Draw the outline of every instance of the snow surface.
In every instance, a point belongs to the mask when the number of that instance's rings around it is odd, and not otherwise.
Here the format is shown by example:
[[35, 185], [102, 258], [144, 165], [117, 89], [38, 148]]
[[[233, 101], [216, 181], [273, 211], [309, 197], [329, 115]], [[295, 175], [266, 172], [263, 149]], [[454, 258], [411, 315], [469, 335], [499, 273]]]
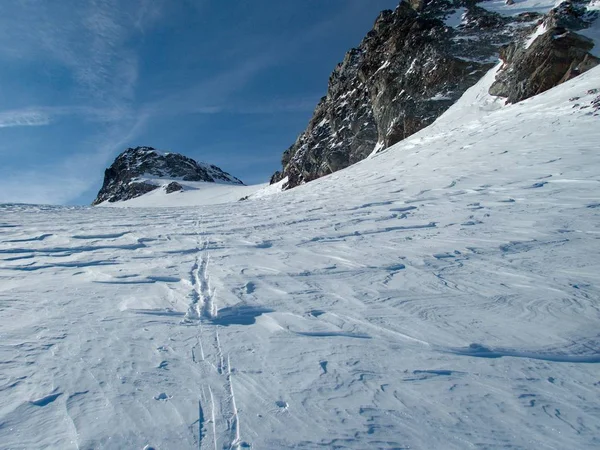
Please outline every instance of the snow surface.
[[508, 107], [486, 93], [487, 76], [431, 127], [359, 164], [289, 191], [247, 201], [197, 207], [124, 209], [47, 207], [5, 205], [0, 208], [0, 445], [3, 449], [46, 448], [210, 449], [231, 448], [466, 449], [591, 449], [600, 447], [600, 152], [600, 118], [592, 107], [600, 86], [600, 66], [535, 98]]
[[545, 14], [564, 1], [562, 0], [515, 0], [512, 5], [507, 4], [505, 0], [489, 0], [476, 4], [478, 6], [490, 11], [506, 16], [514, 16], [528, 12], [533, 12], [541, 14]]
[[[234, 202], [268, 188], [268, 184], [262, 184], [249, 186], [232, 184], [225, 182], [194, 182], [184, 181], [180, 178], [161, 178], [143, 177], [135, 180], [158, 185], [162, 187], [142, 196], [125, 201], [111, 202], [104, 202], [96, 206], [117, 208], [128, 207], [173, 207], [210, 205]], [[174, 181], [183, 186], [183, 190], [166, 194], [165, 186]]]
[[526, 41], [525, 44], [525, 48], [528, 49], [535, 41], [538, 37], [542, 35], [548, 31], [546, 27], [545, 23], [541, 23], [541, 24], [537, 26], [535, 30], [531, 35]]
[[464, 23], [465, 15], [468, 10], [463, 7], [458, 8], [447, 16], [444, 21], [446, 26], [449, 27], [455, 28], [459, 26]]

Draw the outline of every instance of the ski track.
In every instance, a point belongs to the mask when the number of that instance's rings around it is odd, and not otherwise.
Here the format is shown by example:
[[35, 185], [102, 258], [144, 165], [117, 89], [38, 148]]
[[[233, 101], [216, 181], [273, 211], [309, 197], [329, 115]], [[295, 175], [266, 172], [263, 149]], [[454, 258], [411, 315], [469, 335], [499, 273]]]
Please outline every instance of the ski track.
[[209, 243], [205, 241], [198, 251], [199, 255], [196, 257], [190, 273], [191, 282], [193, 289], [190, 295], [191, 301], [188, 308], [185, 319], [187, 321], [206, 319], [210, 320], [216, 318], [217, 314], [217, 305], [215, 301], [215, 290], [210, 288], [210, 278], [208, 274], [208, 268], [210, 255], [207, 250]]
[[[190, 296], [191, 300], [185, 317], [182, 324], [187, 325], [191, 324], [197, 327], [196, 343], [191, 347], [192, 363], [203, 365], [202, 374], [203, 382], [198, 402], [198, 449], [207, 448], [212, 444], [215, 449], [219, 448], [219, 442], [222, 448], [239, 449], [241, 443], [239, 418], [236, 404], [232, 378], [230, 356], [225, 357], [219, 337], [219, 326], [212, 323], [217, 317], [216, 291], [210, 287], [210, 279], [209, 266], [210, 256], [207, 250], [211, 244], [208, 240], [203, 242], [198, 241], [198, 254], [195, 258], [190, 274], [192, 289]], [[208, 334], [213, 334], [212, 343], [212, 362], [206, 356], [204, 338]], [[203, 405], [210, 401], [210, 416], [211, 427], [207, 428]], [[196, 233], [199, 239], [204, 233], [199, 230], [200, 221], [196, 221], [193, 226], [198, 230]], [[199, 349], [201, 360], [197, 359], [195, 349]], [[205, 439], [208, 434], [212, 434], [212, 440]], [[208, 390], [210, 400], [205, 395]]]
[[[202, 377], [201, 398], [199, 402], [199, 448], [219, 448], [238, 449], [242, 443], [240, 435], [240, 422], [235, 398], [230, 358], [228, 354], [225, 360], [220, 343], [217, 326], [212, 327], [214, 333], [212, 358], [215, 362], [211, 362], [207, 359], [199, 362], [202, 366]], [[204, 410], [202, 404], [210, 404], [210, 428], [204, 417]], [[203, 393], [209, 392], [208, 399]], [[211, 434], [211, 439], [206, 438]]]
[[599, 119], [573, 107], [569, 99], [597, 87], [599, 70], [593, 70], [538, 98], [475, 118], [443, 121], [363, 163], [279, 195], [214, 206], [154, 209], [111, 209], [0, 205], [0, 447], [15, 449], [42, 448], [175, 448], [180, 449], [313, 448], [504, 448], [600, 448], [600, 338], [598, 331], [600, 312], [598, 173], [600, 157], [591, 144], [600, 141]]

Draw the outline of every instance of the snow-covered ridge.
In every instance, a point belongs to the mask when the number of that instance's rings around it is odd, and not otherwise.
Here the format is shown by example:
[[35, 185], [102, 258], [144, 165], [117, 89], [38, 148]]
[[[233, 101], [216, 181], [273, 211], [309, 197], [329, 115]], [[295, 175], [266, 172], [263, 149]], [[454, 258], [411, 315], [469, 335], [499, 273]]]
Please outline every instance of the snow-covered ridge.
[[[141, 182], [160, 187], [137, 197], [121, 201], [101, 203], [97, 206], [122, 208], [137, 207], [195, 207], [229, 203], [244, 200], [255, 195], [267, 195], [261, 192], [268, 189], [268, 184], [252, 185], [248, 186], [239, 184], [183, 181], [182, 179], [145, 177], [141, 177], [133, 182]], [[181, 186], [181, 190], [169, 193], [167, 187], [174, 182]]]
[[[194, 160], [177, 153], [169, 152], [162, 152], [150, 147], [136, 147], [138, 148], [125, 150], [122, 154], [117, 157], [116, 161], [121, 160], [124, 162], [124, 169], [129, 171], [136, 172], [139, 179], [150, 178], [154, 177], [163, 178], [169, 177], [174, 180], [218, 182], [223, 182], [237, 184], [243, 184], [240, 180], [230, 175], [213, 165], [200, 162]], [[202, 177], [210, 177], [212, 180], [207, 179], [201, 180]], [[174, 175], [178, 173], [182, 175]]]

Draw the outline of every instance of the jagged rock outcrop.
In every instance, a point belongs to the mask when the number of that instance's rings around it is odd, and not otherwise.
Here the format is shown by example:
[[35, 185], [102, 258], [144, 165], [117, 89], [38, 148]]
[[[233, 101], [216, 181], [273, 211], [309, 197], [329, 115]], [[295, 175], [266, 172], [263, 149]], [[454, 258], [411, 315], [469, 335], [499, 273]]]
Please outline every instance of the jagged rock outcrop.
[[[117, 157], [112, 165], [105, 170], [104, 183], [92, 205], [96, 205], [105, 201], [112, 202], [132, 199], [156, 189], [163, 185], [158, 181], [162, 178], [169, 180], [176, 179], [184, 181], [222, 182], [236, 184], [244, 184], [240, 180], [223, 171], [219, 167], [198, 162], [192, 159], [177, 153], [162, 153], [151, 147], [138, 147], [127, 149]], [[167, 193], [183, 190], [183, 185], [174, 181], [170, 181], [164, 186]]]
[[597, 14], [590, 14], [586, 11], [585, 2], [565, 1], [549, 12], [539, 26], [539, 35], [524, 45], [520, 40], [503, 47], [500, 52], [500, 56], [504, 63], [496, 78], [495, 82], [490, 88], [490, 94], [505, 97], [509, 103], [515, 103], [543, 92], [568, 80], [600, 64], [600, 60], [589, 53], [594, 46], [594, 41], [574, 31], [586, 28], [597, 18]]
[[172, 182], [165, 186], [165, 191], [167, 194], [175, 192], [182, 191], [183, 190], [183, 186], [180, 184], [176, 182]]
[[330, 76], [327, 94], [319, 103], [307, 128], [284, 154], [282, 160], [283, 170], [272, 177], [272, 182], [288, 177], [286, 188], [293, 187], [331, 173], [363, 159], [375, 150], [388, 147], [429, 125], [457, 100], [468, 88], [474, 84], [493, 66], [498, 47], [509, 39], [510, 33], [506, 25], [509, 20], [475, 6], [473, 2], [460, 2], [413, 0], [401, 2], [395, 11], [383, 11], [377, 19], [373, 28], [357, 48], [350, 50]]
[[[271, 176], [271, 184], [287, 178], [284, 188], [291, 188], [344, 168], [365, 158], [373, 152], [390, 146], [429, 125], [455, 102], [466, 90], [477, 82], [497, 61], [500, 53], [509, 60], [510, 47], [506, 43], [517, 42], [522, 44], [544, 18], [540, 13], [526, 12], [513, 17], [505, 17], [479, 7], [476, 0], [403, 0], [394, 11], [383, 11], [377, 19], [374, 26], [358, 47], [349, 51], [330, 76], [327, 95], [320, 100], [306, 129], [284, 153], [282, 159], [283, 169]], [[570, 69], [573, 74], [591, 61], [590, 57], [578, 58], [585, 53], [586, 44], [581, 40], [578, 44], [582, 52], [575, 51], [579, 62], [562, 70], [561, 80]], [[545, 76], [546, 70], [532, 76], [529, 72], [525, 77], [523, 95], [532, 95], [547, 87], [528, 88], [534, 85], [537, 76]], [[506, 85], [509, 90], [514, 86], [510, 69], [500, 73], [509, 75]], [[495, 95], [509, 96], [499, 85]], [[550, 66], [558, 73], [555, 62], [551, 61]], [[561, 44], [552, 43], [552, 48], [557, 49]], [[548, 46], [541, 41], [536, 46]], [[531, 60], [531, 66], [541, 61]], [[566, 27], [564, 17], [560, 25]]]

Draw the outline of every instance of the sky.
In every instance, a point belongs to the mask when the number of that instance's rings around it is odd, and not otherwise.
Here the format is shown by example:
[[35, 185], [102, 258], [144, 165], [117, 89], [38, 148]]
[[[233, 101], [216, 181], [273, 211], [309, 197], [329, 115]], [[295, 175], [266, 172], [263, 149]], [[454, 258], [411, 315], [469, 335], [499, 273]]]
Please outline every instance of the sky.
[[320, 97], [326, 94], [328, 76], [349, 49], [358, 45], [382, 9], [394, 9], [399, 0], [241, 0], [228, 2], [205, 0], [1, 0], [0, 5], [0, 202], [63, 204], [90, 204], [102, 184], [104, 170], [123, 149], [140, 145], [181, 153], [200, 161], [215, 164], [249, 184], [267, 182], [271, 174], [280, 167], [281, 155], [305, 128]]

